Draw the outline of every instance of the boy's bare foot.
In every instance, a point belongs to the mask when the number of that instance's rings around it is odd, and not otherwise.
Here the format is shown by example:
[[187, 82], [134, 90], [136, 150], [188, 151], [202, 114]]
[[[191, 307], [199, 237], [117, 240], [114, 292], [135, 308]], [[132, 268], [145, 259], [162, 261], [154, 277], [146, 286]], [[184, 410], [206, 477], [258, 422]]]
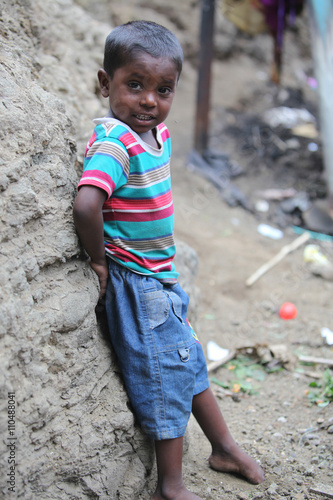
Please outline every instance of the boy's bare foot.
[[222, 472], [226, 472], [239, 474], [253, 484], [259, 484], [264, 481], [264, 472], [258, 463], [244, 452], [236, 445], [227, 450], [223, 450], [213, 451], [209, 459], [209, 464], [212, 469]]
[[182, 488], [172, 491], [170, 490], [161, 492], [160, 488], [158, 486], [151, 500], [203, 500], [202, 498], [192, 493], [188, 490], [187, 490], [185, 486], [180, 487]]

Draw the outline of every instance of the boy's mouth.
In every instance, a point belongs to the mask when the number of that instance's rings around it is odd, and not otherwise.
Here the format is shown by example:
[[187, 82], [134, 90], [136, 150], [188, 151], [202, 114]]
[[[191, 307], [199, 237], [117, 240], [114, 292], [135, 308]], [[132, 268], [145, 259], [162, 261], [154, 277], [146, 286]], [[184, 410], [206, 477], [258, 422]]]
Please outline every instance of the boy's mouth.
[[136, 117], [136, 118], [143, 121], [149, 121], [154, 119], [155, 117], [151, 115], [138, 114], [134, 116]]

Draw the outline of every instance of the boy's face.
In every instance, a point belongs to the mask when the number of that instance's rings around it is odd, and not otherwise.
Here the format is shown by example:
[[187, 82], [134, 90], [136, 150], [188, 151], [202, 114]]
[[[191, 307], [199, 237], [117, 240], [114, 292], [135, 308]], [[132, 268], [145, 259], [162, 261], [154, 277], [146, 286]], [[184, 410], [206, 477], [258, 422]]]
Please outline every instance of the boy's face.
[[129, 126], [138, 134], [146, 133], [165, 120], [170, 110], [175, 93], [178, 77], [178, 72], [175, 63], [168, 58], [155, 58], [146, 53], [138, 53], [136, 58], [116, 70], [112, 78], [103, 70], [99, 70], [98, 74], [102, 95], [109, 98], [110, 109], [115, 117]]

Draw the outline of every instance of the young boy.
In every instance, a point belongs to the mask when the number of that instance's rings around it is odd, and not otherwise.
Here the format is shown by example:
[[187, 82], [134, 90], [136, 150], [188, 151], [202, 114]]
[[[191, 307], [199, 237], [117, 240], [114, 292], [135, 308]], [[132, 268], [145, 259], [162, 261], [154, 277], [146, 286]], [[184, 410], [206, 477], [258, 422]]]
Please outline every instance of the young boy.
[[175, 248], [173, 233], [173, 210], [170, 180], [170, 138], [164, 121], [169, 113], [182, 67], [183, 55], [179, 42], [173, 34], [165, 28], [152, 22], [137, 21], [116, 27], [106, 39], [103, 69], [99, 69], [98, 76], [102, 95], [109, 100], [110, 110], [107, 117], [95, 120], [96, 127], [87, 147], [83, 174], [78, 186], [78, 193], [74, 206], [74, 220], [80, 239], [90, 258], [90, 265], [98, 275], [100, 286], [100, 298], [106, 293], [106, 308], [111, 338], [134, 411], [143, 429], [155, 442], [158, 482], [153, 499], [191, 500], [200, 498], [187, 490], [182, 479], [182, 458], [183, 438], [191, 410], [212, 445], [209, 465], [216, 470], [241, 474], [250, 482], [257, 484], [263, 481], [263, 471], [257, 463], [240, 449], [232, 438], [209, 386], [206, 364], [202, 348], [186, 317], [188, 298], [178, 283], [173, 263]]

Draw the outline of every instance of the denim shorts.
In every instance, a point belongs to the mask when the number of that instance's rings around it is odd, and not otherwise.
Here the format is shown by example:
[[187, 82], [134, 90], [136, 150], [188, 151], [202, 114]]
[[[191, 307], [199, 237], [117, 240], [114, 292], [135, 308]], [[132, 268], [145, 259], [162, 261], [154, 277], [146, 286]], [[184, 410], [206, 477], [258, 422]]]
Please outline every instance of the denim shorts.
[[165, 285], [156, 279], [137, 274], [109, 259], [109, 277], [106, 298], [106, 309], [112, 344], [116, 353], [127, 391], [135, 414], [141, 426], [147, 435], [155, 440], [171, 439], [183, 436], [191, 413], [193, 396], [207, 389], [209, 385], [206, 362], [202, 348], [187, 318], [188, 297], [179, 284]]

